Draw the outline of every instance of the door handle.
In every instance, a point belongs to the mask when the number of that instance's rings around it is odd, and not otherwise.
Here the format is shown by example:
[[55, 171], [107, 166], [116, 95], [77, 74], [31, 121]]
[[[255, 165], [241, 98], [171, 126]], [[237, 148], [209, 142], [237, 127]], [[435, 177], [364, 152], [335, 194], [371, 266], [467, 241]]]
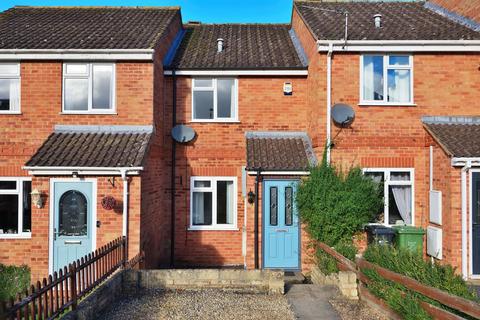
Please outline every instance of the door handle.
[[70, 244], [80, 244], [82, 243], [81, 240], [65, 240], [64, 243], [65, 245]]

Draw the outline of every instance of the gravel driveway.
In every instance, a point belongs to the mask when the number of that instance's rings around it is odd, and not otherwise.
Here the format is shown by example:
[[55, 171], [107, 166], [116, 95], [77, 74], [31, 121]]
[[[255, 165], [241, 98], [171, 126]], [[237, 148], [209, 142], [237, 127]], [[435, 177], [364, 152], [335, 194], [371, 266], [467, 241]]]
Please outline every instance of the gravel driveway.
[[176, 320], [184, 319], [188, 320], [197, 319], [237, 320], [246, 319], [292, 320], [296, 319], [284, 295], [246, 294], [217, 290], [204, 290], [202, 291], [151, 291], [140, 295], [124, 297], [103, 314], [98, 315], [97, 319], [126, 319], [130, 320], [137, 319], [172, 319]]

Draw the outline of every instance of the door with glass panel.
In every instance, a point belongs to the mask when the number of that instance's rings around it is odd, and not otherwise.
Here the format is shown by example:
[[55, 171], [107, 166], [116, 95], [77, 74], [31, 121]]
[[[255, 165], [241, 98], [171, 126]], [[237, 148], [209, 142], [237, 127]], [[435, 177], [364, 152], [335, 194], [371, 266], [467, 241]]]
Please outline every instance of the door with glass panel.
[[299, 220], [295, 202], [295, 194], [298, 182], [291, 180], [265, 180], [264, 186], [263, 230], [263, 246], [264, 268], [291, 270], [296, 270], [300, 269], [300, 239]]
[[91, 252], [93, 249], [92, 245], [93, 219], [92, 212], [94, 203], [93, 194], [93, 182], [74, 182], [54, 182], [54, 188], [53, 192], [54, 198], [54, 204], [53, 211], [54, 215], [53, 232], [53, 270], [56, 271]]
[[472, 232], [472, 271], [473, 275], [480, 275], [480, 172], [473, 172], [472, 175]]

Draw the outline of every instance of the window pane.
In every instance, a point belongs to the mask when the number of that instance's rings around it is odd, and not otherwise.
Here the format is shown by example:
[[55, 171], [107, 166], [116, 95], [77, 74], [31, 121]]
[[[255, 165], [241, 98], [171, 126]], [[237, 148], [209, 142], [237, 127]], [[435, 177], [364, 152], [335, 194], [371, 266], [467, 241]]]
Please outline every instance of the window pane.
[[217, 224], [233, 224], [234, 197], [233, 190], [233, 181], [217, 181]]
[[0, 195], [0, 234], [18, 234], [18, 195]]
[[3, 75], [19, 75], [19, 64], [15, 63], [6, 64], [4, 63], [5, 64], [0, 64], [0, 74]]
[[388, 101], [393, 102], [410, 102], [410, 70], [397, 70], [389, 69], [388, 72]]
[[375, 181], [375, 182], [380, 183], [384, 182], [384, 173], [382, 172], [365, 172], [364, 175], [370, 178]]
[[193, 192], [193, 202], [192, 206], [193, 210], [192, 214], [193, 216], [193, 225], [212, 225], [212, 192]]
[[80, 74], [84, 75], [88, 74], [88, 65], [86, 64], [67, 64], [66, 67], [66, 73], [69, 74]]
[[[380, 193], [381, 197], [384, 198], [384, 173], [382, 172], [366, 172], [363, 174], [379, 184], [378, 186]], [[385, 217], [384, 213], [385, 209], [383, 206], [382, 208], [380, 208], [378, 212], [376, 212], [373, 218], [370, 222], [375, 223], [384, 223]]]
[[88, 79], [65, 79], [65, 86], [64, 93], [65, 95], [64, 100], [65, 98], [64, 104], [65, 110], [84, 111], [88, 110]]
[[211, 186], [211, 182], [209, 181], [194, 181], [194, 187], [197, 188], [210, 188]]
[[285, 225], [290, 226], [293, 224], [293, 188], [291, 187], [286, 187], [285, 190]]
[[113, 71], [111, 66], [94, 65], [93, 68], [93, 102], [92, 109], [109, 109], [112, 107], [112, 103], [111, 99], [112, 95], [112, 81]]
[[18, 79], [0, 79], [0, 111], [19, 111], [20, 91], [20, 84]]
[[16, 186], [17, 182], [15, 181], [0, 181], [0, 190], [16, 190]]
[[408, 172], [391, 172], [390, 176], [390, 180], [393, 181], [409, 181], [410, 179], [410, 173]]
[[198, 88], [203, 87], [213, 87], [212, 80], [213, 79], [194, 79], [194, 86]]
[[194, 102], [193, 100], [194, 105], [193, 116], [194, 119], [213, 119], [213, 91], [198, 91], [193, 92], [194, 98]]
[[23, 184], [23, 227], [22, 231], [25, 232], [31, 232], [31, 182], [29, 181], [24, 181]]
[[364, 100], [383, 100], [384, 93], [383, 88], [384, 81], [383, 80], [383, 56], [364, 56], [363, 59], [364, 64], [363, 77], [363, 94]]
[[389, 56], [389, 64], [392, 65], [409, 65], [409, 56]]
[[59, 229], [58, 231], [60, 236], [83, 236], [87, 235], [88, 229], [88, 206], [86, 197], [82, 193], [72, 190], [64, 193], [61, 197], [59, 203]]
[[222, 118], [233, 118], [234, 116], [233, 112], [234, 100], [233, 102], [234, 96], [234, 91], [235, 81], [232, 79], [218, 79], [217, 82], [217, 117]]
[[412, 194], [411, 186], [389, 186], [389, 224], [395, 224], [399, 220], [407, 224], [411, 224]]
[[270, 225], [275, 226], [279, 225], [278, 224], [278, 191], [277, 187], [270, 187]]

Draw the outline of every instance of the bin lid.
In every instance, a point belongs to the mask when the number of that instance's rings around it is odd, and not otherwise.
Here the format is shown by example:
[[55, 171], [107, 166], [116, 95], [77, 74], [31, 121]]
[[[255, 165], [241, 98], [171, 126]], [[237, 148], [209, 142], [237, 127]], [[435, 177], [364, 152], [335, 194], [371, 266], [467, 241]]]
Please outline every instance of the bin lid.
[[397, 226], [393, 226], [392, 228], [396, 230], [397, 233], [402, 234], [425, 234], [425, 230], [419, 227], [418, 227], [403, 225], [399, 225]]
[[393, 234], [396, 232], [391, 228], [383, 225], [374, 224], [365, 226], [366, 231], [376, 235]]

